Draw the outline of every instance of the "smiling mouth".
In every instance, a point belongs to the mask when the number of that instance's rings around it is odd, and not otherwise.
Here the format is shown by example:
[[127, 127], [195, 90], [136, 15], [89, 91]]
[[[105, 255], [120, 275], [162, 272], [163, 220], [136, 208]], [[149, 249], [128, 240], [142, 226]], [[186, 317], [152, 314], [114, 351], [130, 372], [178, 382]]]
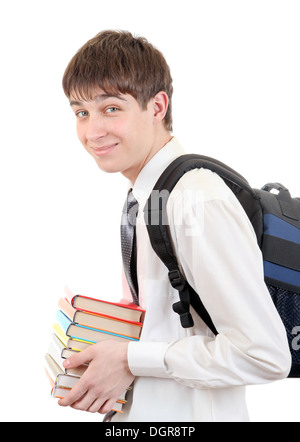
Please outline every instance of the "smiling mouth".
[[110, 146], [98, 147], [92, 148], [94, 155], [96, 155], [98, 157], [104, 156], [109, 154], [110, 153], [115, 149], [118, 144], [119, 143], [114, 143], [116, 144], [108, 145]]

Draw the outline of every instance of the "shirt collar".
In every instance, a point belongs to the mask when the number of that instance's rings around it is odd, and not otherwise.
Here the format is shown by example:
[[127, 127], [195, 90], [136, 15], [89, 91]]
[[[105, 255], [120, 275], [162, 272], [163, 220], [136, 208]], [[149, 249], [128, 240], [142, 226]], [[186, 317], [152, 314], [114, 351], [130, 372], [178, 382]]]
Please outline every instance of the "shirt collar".
[[147, 163], [138, 176], [136, 181], [133, 187], [133, 193], [140, 206], [144, 206], [146, 203], [156, 183], [161, 175], [168, 166], [177, 158], [185, 153], [185, 152], [178, 141], [176, 137], [174, 137]]

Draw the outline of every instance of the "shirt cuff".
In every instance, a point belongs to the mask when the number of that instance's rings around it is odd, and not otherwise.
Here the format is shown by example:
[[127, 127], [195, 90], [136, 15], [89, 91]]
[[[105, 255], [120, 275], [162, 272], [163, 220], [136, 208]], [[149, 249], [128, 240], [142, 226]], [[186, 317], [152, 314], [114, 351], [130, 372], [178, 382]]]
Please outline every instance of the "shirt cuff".
[[170, 345], [168, 343], [152, 342], [130, 342], [128, 348], [128, 362], [131, 373], [135, 376], [169, 378], [165, 364], [164, 360], [167, 349]]

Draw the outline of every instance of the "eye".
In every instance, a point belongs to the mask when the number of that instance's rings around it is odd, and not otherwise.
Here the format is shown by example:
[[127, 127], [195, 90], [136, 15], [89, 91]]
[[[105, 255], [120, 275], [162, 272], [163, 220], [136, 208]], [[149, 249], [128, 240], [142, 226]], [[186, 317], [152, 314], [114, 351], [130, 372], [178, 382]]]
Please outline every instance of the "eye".
[[119, 109], [119, 108], [112, 106], [113, 107], [109, 107], [104, 111], [107, 113], [114, 113], [118, 111]]
[[76, 113], [76, 117], [80, 118], [84, 118], [84, 117], [88, 116], [88, 112], [86, 111], [80, 111]]

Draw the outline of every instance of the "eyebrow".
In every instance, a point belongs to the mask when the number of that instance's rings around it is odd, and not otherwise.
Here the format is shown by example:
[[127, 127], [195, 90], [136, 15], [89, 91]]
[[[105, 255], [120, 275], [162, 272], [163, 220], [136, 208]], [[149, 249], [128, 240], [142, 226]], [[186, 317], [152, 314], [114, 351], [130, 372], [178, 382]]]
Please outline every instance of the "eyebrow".
[[[126, 99], [121, 96], [121, 94], [117, 95], [109, 94], [101, 94], [95, 97], [94, 97], [92, 101], [99, 101], [101, 102], [109, 98], [116, 98], [125, 102], [127, 101]], [[70, 106], [80, 106], [84, 105], [84, 103], [80, 101], [72, 101], [74, 100], [70, 101]]]

